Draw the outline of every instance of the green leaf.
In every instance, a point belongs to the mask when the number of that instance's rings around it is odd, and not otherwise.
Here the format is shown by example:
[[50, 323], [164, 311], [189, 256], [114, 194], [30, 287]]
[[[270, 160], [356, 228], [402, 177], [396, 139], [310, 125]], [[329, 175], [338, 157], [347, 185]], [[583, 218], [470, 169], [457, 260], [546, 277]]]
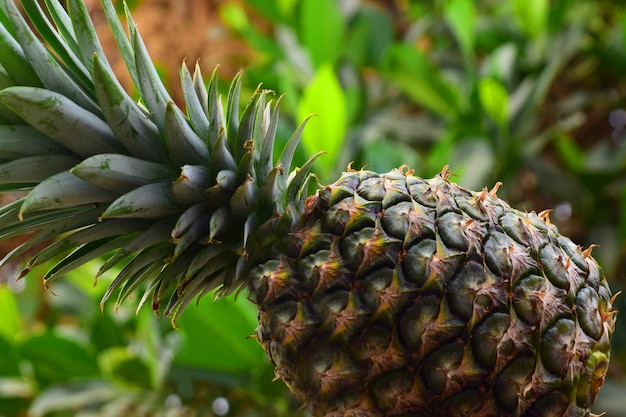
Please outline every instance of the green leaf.
[[100, 353], [98, 360], [104, 376], [115, 382], [131, 387], [148, 389], [152, 388], [152, 377], [150, 368], [143, 359], [126, 347], [113, 347]]
[[460, 45], [466, 64], [473, 68], [474, 64], [474, 51], [476, 28], [476, 18], [477, 14], [472, 0], [452, 0], [446, 3], [444, 14], [446, 20]]
[[[19, 358], [16, 346], [12, 341], [13, 337], [7, 339], [0, 335], [0, 356], [3, 360], [0, 360], [0, 378], [7, 376], [20, 376]], [[0, 389], [0, 398], [2, 397], [1, 388]]]
[[[90, 341], [98, 351], [101, 351], [109, 348], [126, 345], [127, 341], [125, 337], [126, 333], [120, 332], [121, 327], [121, 323], [119, 323], [119, 318], [114, 318], [108, 309], [103, 309], [102, 314], [95, 314], [89, 323]], [[90, 287], [95, 287], [91, 282]], [[83, 281], [88, 281], [83, 278]]]
[[435, 175], [440, 172], [445, 165], [449, 165], [455, 148], [457, 143], [456, 138], [456, 132], [452, 129], [450, 129], [437, 141], [428, 154], [427, 165], [429, 169], [429, 175]]
[[362, 68], [368, 66], [379, 67], [383, 61], [387, 50], [393, 41], [394, 35], [394, 24], [389, 13], [376, 7], [369, 7], [364, 5], [359, 8], [351, 19], [349, 37], [348, 41], [350, 46], [345, 52], [352, 60], [357, 68]]
[[384, 68], [384, 73], [389, 81], [396, 84], [406, 94], [417, 103], [433, 111], [446, 119], [453, 119], [459, 114], [459, 93], [449, 81], [445, 79], [437, 67], [433, 65], [423, 53], [410, 44], [399, 44], [390, 48]]
[[537, 37], [547, 30], [549, 7], [549, 0], [514, 0], [512, 3], [514, 15], [521, 29], [528, 35], [533, 38]]
[[32, 67], [22, 48], [17, 41], [13, 38], [4, 25], [0, 25], [0, 60], [2, 66], [11, 77], [14, 80], [20, 85], [29, 85], [41, 88], [42, 84], [36, 72]]
[[61, 94], [79, 105], [81, 109], [97, 114], [99, 113], [99, 108], [92, 98], [79, 84], [74, 77], [81, 78], [81, 74], [77, 73], [71, 75], [66, 72], [64, 65], [61, 64], [32, 31], [30, 27], [21, 14], [13, 0], [0, 0], [0, 4], [4, 9], [11, 22], [16, 35], [15, 38], [23, 49], [25, 56], [29, 61], [31, 65], [46, 88]]
[[307, 128], [303, 130], [302, 139], [303, 145], [308, 154], [312, 155], [321, 150], [328, 152], [331, 157], [321, 158], [318, 162], [318, 172], [322, 178], [328, 179], [335, 169], [335, 162], [342, 148], [347, 129], [347, 107], [346, 98], [333, 69], [329, 63], [320, 67], [312, 81], [304, 91], [302, 99], [298, 109], [298, 119], [303, 120], [311, 114], [317, 113], [319, 117], [309, 122]]
[[249, 372], [265, 362], [263, 351], [257, 342], [250, 337], [257, 325], [256, 310], [252, 304], [243, 299], [235, 301], [233, 297], [227, 297], [215, 302], [206, 296], [200, 300], [198, 308], [188, 308], [182, 316], [178, 319], [177, 324], [183, 335], [184, 342], [174, 361], [177, 365], [182, 365], [236, 372]]
[[[72, 74], [79, 80], [82, 86], [91, 89], [93, 85], [90, 79], [90, 70], [81, 59], [82, 57], [78, 56], [78, 45], [73, 37], [62, 38], [58, 31], [48, 19], [45, 13], [37, 1], [33, 0], [22, 0], [21, 3], [28, 16], [30, 21], [53, 51], [58, 55], [66, 66], [71, 69]], [[91, 61], [87, 61], [88, 66]]]
[[503, 127], [507, 124], [509, 119], [508, 110], [508, 105], [509, 97], [506, 88], [497, 80], [493, 78], [482, 78], [478, 84], [478, 92], [481, 104], [484, 110], [499, 126]]
[[303, 0], [301, 6], [300, 22], [301, 40], [308, 52], [315, 67], [319, 67], [325, 63], [334, 64], [339, 57], [342, 50], [343, 39], [345, 28], [345, 22], [338, 4], [340, 3], [335, 0]]
[[569, 168], [576, 172], [584, 171], [586, 156], [585, 151], [581, 149], [571, 136], [564, 134], [557, 136], [555, 143], [556, 148], [564, 162], [566, 163]]
[[401, 142], [387, 139], [379, 139], [365, 147], [364, 152], [363, 161], [372, 162], [367, 168], [377, 172], [387, 172], [404, 164], [408, 165], [411, 169], [419, 169], [421, 164], [418, 152], [409, 146]]
[[19, 332], [21, 324], [20, 315], [14, 295], [10, 287], [4, 285], [0, 285], [0, 317], [2, 318], [0, 321], [0, 337], [4, 337], [8, 341], [12, 341]]
[[34, 334], [23, 342], [20, 347], [21, 356], [30, 362], [40, 382], [44, 384], [61, 382], [73, 378], [95, 376], [100, 375], [95, 355], [84, 346], [76, 341], [49, 330], [41, 333]]

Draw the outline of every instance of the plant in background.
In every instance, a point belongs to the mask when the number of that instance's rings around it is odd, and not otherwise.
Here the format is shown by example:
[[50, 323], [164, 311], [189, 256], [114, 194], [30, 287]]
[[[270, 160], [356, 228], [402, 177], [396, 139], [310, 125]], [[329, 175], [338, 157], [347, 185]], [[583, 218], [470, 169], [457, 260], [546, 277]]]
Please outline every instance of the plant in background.
[[[96, 276], [122, 265], [103, 297], [102, 304], [117, 293], [116, 307], [141, 288], [140, 307], [145, 304], [175, 319], [197, 298], [211, 293], [218, 297], [245, 289], [258, 311], [257, 339], [275, 366], [277, 374], [316, 416], [465, 415], [588, 415], [608, 368], [609, 344], [616, 316], [607, 282], [591, 254], [560, 234], [547, 215], [517, 211], [495, 195], [500, 185], [475, 193], [452, 183], [446, 168], [429, 181], [418, 177], [405, 166], [386, 173], [348, 169], [338, 181], [307, 195], [315, 154], [299, 168], [290, 167], [305, 124], [300, 125], [276, 159], [273, 155], [279, 103], [259, 89], [239, 114], [240, 75], [232, 82], [225, 102], [218, 97], [216, 72], [205, 87], [199, 69], [192, 75], [184, 65], [181, 69], [181, 82], [186, 102], [185, 113], [174, 104], [156, 72], [129, 13], [128, 39], [110, 1], [103, 1], [105, 12], [142, 101], [133, 101], [113, 77], [82, 1], [68, 1], [69, 16], [58, 1], [46, 2], [54, 26], [35, 1], [22, 1], [29, 19], [52, 50], [38, 40], [11, 0], [0, 1], [3, 88], [0, 92], [3, 114], [0, 177], [4, 189], [26, 191], [25, 197], [0, 209], [0, 238], [35, 233], [6, 257], [5, 262], [42, 243], [45, 247], [27, 263], [23, 274], [44, 263], [60, 258], [44, 276], [46, 285], [90, 261], [109, 254]], [[134, 377], [123, 369], [143, 363], [121, 349], [101, 355], [102, 367], [118, 378]], [[490, 103], [498, 88], [484, 84], [483, 103]], [[304, 100], [313, 103], [321, 96], [319, 88]], [[319, 72], [329, 78], [333, 72], [323, 68]]]

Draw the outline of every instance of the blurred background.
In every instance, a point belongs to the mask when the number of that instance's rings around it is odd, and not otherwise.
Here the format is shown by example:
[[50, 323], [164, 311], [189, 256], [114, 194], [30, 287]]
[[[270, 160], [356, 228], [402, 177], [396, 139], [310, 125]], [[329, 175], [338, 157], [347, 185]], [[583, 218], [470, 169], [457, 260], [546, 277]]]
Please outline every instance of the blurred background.
[[[626, 110], [626, 2], [603, 0], [417, 0], [235, 0], [131, 0], [127, 2], [163, 78], [182, 103], [178, 85], [180, 63], [199, 64], [206, 76], [218, 65], [224, 88], [239, 69], [245, 69], [244, 94], [249, 96], [259, 83], [282, 97], [278, 147], [308, 114], [318, 114], [308, 123], [298, 157], [301, 162], [319, 149], [329, 152], [316, 163], [321, 183], [332, 182], [349, 163], [383, 172], [406, 163], [420, 176], [432, 176], [449, 164], [454, 181], [472, 189], [491, 188], [497, 180], [504, 183], [497, 194], [522, 211], [553, 209], [551, 219], [564, 234], [583, 247], [598, 244], [593, 251], [616, 293], [626, 282]], [[273, 369], [252, 336], [256, 325], [256, 313], [243, 294], [214, 303], [207, 297], [184, 313], [173, 330], [168, 319], [155, 317], [148, 309], [137, 312], [130, 303], [114, 312], [113, 303], [100, 307], [100, 300], [113, 273], [94, 286], [98, 265], [83, 267], [45, 290], [40, 280], [42, 269], [33, 270], [26, 279], [15, 282], [18, 265], [8, 265], [0, 275], [0, 349], [0, 417], [51, 417], [308, 416], [280, 382], [273, 382]], [[610, 417], [626, 417], [626, 326], [618, 320], [609, 375], [593, 411]], [[87, 0], [105, 47], [115, 57], [114, 43], [97, 0]], [[121, 79], [127, 79], [120, 59], [115, 66]], [[617, 298], [617, 308], [626, 311], [626, 296]], [[0, 252], [10, 251], [11, 243], [1, 243]]]

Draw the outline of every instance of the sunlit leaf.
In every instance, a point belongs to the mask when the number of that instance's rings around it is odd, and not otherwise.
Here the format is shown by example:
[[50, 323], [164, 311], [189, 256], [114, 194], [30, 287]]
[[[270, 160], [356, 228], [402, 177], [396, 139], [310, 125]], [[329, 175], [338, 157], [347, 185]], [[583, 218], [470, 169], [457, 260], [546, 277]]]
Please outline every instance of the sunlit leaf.
[[480, 100], [483, 108], [488, 115], [500, 126], [505, 126], [508, 122], [508, 93], [505, 87], [497, 80], [493, 78], [483, 78], [478, 85], [478, 91]]
[[319, 158], [317, 162], [317, 172], [323, 178], [328, 178], [335, 169], [335, 162], [341, 149], [347, 129], [347, 107], [346, 98], [333, 69], [331, 65], [325, 64], [319, 68], [314, 79], [304, 91], [298, 110], [298, 119], [303, 120], [313, 112], [319, 116], [311, 120], [304, 131], [302, 137], [302, 143], [307, 152], [312, 155], [319, 151], [325, 151], [329, 155]]
[[10, 287], [4, 285], [0, 285], [0, 337], [4, 337], [8, 341], [12, 341], [19, 332], [21, 324], [20, 315], [15, 298], [14, 294]]
[[549, 0], [514, 0], [512, 3], [514, 13], [519, 25], [526, 34], [534, 38], [537, 37], [545, 31], [548, 22]]

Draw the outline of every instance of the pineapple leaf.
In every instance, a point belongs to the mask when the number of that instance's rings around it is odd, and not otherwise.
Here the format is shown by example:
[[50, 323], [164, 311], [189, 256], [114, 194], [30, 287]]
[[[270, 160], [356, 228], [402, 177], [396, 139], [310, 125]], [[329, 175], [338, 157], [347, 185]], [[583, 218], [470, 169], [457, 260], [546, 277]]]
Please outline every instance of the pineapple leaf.
[[279, 118], [279, 109], [281, 97], [273, 103], [273, 113], [271, 110], [272, 103], [268, 103], [263, 117], [264, 131], [262, 138], [261, 149], [259, 154], [259, 158], [256, 169], [256, 173], [257, 179], [264, 182], [273, 168], [273, 153]]
[[296, 173], [293, 179], [290, 181], [286, 191], [286, 201], [290, 202], [297, 201], [304, 197], [301, 193], [306, 192], [306, 184], [307, 184], [311, 169], [315, 160], [320, 156], [326, 153], [322, 151], [315, 154], [310, 159], [305, 162], [301, 168], [297, 169]]
[[125, 235], [114, 237], [108, 237], [87, 243], [77, 248], [55, 265], [44, 275], [43, 279], [46, 285], [55, 279], [64, 275], [81, 266], [118, 248], [134, 238], [136, 234], [130, 233]]
[[34, 267], [66, 253], [87, 243], [93, 242], [112, 237], [123, 236], [137, 232], [145, 228], [145, 224], [137, 221], [131, 221], [124, 219], [116, 219], [109, 221], [95, 224], [74, 232], [63, 237], [43, 249], [34, 257], [29, 261], [22, 274], [23, 275]]
[[87, 210], [82, 207], [76, 207], [59, 210], [54, 210], [42, 212], [26, 216], [20, 221], [18, 217], [21, 204], [19, 204], [23, 200], [19, 200], [7, 206], [12, 209], [0, 216], [0, 225], [2, 225], [2, 232], [0, 236], [2, 239], [38, 230], [43, 228], [55, 222], [61, 221], [65, 218], [75, 216]]
[[[12, 234], [16, 236], [32, 230], [41, 230], [27, 240], [9, 253], [0, 261], [0, 267], [21, 254], [57, 236], [73, 230], [94, 224], [94, 223], [102, 212], [102, 208], [82, 208], [55, 211], [48, 213], [47, 212], [35, 217], [30, 216], [15, 225], [22, 228], [15, 228]], [[52, 213], [58, 214], [54, 217]], [[32, 227], [30, 223], [35, 223]]]
[[0, 61], [8, 74], [17, 84], [38, 87], [42, 87], [43, 85], [37, 74], [32, 67], [22, 48], [16, 40], [11, 35], [4, 26], [0, 25]]
[[[229, 140], [234, 140], [237, 136], [237, 132], [239, 129], [239, 99], [241, 96], [241, 78], [243, 77], [243, 73], [239, 71], [231, 83], [228, 92], [228, 97], [226, 103], [226, 133], [228, 136]], [[216, 98], [213, 96], [211, 102]], [[217, 131], [216, 136], [217, 138]]]
[[19, 209], [24, 199], [23, 197], [9, 203], [4, 206], [0, 207], [0, 228], [4, 224], [2, 220], [7, 218], [7, 216], [12, 216], [11, 212], [16, 214], [11, 218], [11, 222], [17, 221], [18, 217]]
[[[92, 75], [93, 69], [92, 58], [96, 55], [102, 57], [106, 57], [102, 48], [85, 3], [83, 0], [68, 0], [67, 5], [71, 19], [70, 26], [73, 30], [74, 35], [78, 44], [78, 51], [81, 55], [82, 61], [87, 67]], [[58, 2], [51, 2], [53, 5], [58, 6]], [[60, 10], [59, 15], [67, 17], [64, 12], [62, 15]], [[64, 33], [71, 33], [68, 28]], [[61, 27], [57, 21], [57, 27]], [[63, 18], [63, 23], [67, 20]]]
[[38, 2], [34, 0], [22, 0], [21, 3], [30, 20], [43, 39], [58, 56], [64, 64], [70, 68], [72, 74], [76, 79], [85, 91], [93, 91], [93, 84], [90, 77], [91, 69], [86, 67], [80, 56], [76, 56], [80, 51], [75, 39], [70, 36], [64, 39], [48, 19]]
[[254, 138], [259, 138], [257, 125], [261, 125], [262, 113], [265, 106], [267, 91], [260, 91], [257, 89], [247, 104], [239, 121], [238, 130], [236, 136], [229, 137], [229, 147], [233, 153], [233, 157], [237, 160], [241, 159], [246, 150], [245, 143]]
[[177, 166], [181, 166], [185, 164], [208, 164], [211, 158], [209, 151], [205, 142], [195, 133], [182, 112], [176, 105], [170, 102], [166, 107], [164, 124], [166, 144], [171, 160]]
[[124, 282], [117, 299], [116, 306], [118, 306], [134, 292], [145, 282], [153, 278], [157, 278], [162, 267], [162, 266], [157, 263], [153, 263], [145, 266], [129, 279]]
[[201, 216], [196, 219], [180, 236], [175, 242], [175, 247], [173, 256], [175, 259], [179, 257], [188, 249], [202, 239], [206, 237], [211, 215], [212, 214], [204, 212]]
[[[162, 265], [171, 254], [172, 245], [168, 242], [162, 242], [162, 243], [151, 246], [141, 251], [131, 259], [117, 275], [113, 281], [109, 286], [101, 301], [101, 307], [109, 299], [114, 292], [120, 288], [124, 283], [138, 280], [143, 272], [152, 265]], [[116, 303], [116, 307], [120, 305], [122, 299], [118, 297], [118, 301]]]
[[172, 317], [172, 322], [175, 322], [178, 316], [200, 293], [212, 291], [221, 285], [227, 286], [226, 280], [219, 279], [220, 274], [224, 274], [233, 261], [227, 257], [222, 257], [203, 266], [196, 275], [189, 279], [184, 280], [173, 293], [165, 309], [165, 315]]
[[74, 207], [89, 204], [113, 201], [117, 196], [117, 194], [104, 190], [89, 183], [75, 176], [69, 172], [65, 171], [50, 177], [40, 183], [29, 193], [24, 202], [21, 209], [21, 214], [42, 210], [48, 210]]
[[17, 114], [35, 128], [60, 144], [82, 156], [89, 156], [100, 153], [125, 153], [108, 124], [97, 116], [61, 94], [45, 89], [30, 87], [14, 86], [0, 91], [0, 101], [9, 107]]
[[202, 247], [190, 262], [186, 271], [186, 277], [193, 277], [206, 265], [213, 262], [217, 259], [222, 258], [227, 256], [229, 248], [225, 247], [221, 245], [209, 245]]
[[155, 161], [168, 161], [167, 152], [159, 136], [158, 128], [149, 118], [148, 114], [143, 111], [126, 92], [112, 73], [99, 56], [94, 55], [94, 80], [96, 95], [101, 106], [105, 119], [119, 140], [132, 155], [143, 159]]
[[[206, 91], [203, 96], [198, 96], [198, 90], [195, 85], [194, 81], [185, 63], [182, 63], [180, 71], [181, 84], [190, 123], [196, 133], [205, 143], [209, 144], [209, 131], [210, 127], [208, 118], [203, 107], [202, 100], [206, 98]], [[194, 78], [202, 78], [197, 65], [197, 72]]]
[[72, 50], [76, 52], [80, 50], [76, 41], [75, 30], [73, 26], [72, 21], [66, 10], [58, 0], [44, 0], [47, 9], [58, 32], [66, 43], [72, 45]]
[[183, 277], [186, 268], [193, 254], [190, 252], [186, 252], [180, 257], [175, 259], [164, 267], [154, 279], [145, 292], [140, 303], [141, 305], [146, 301], [150, 294], [152, 294], [152, 310], [158, 313], [161, 309], [161, 300], [166, 297], [166, 294], [174, 288]]
[[178, 212], [179, 207], [174, 197], [171, 182], [160, 182], [145, 185], [137, 188], [121, 196], [111, 203], [102, 216], [103, 219], [112, 218], [147, 218], [158, 219]]
[[148, 161], [124, 155], [114, 154], [99, 154], [88, 158], [72, 168], [70, 172], [80, 178], [103, 189], [111, 191], [121, 195], [131, 191], [136, 188], [150, 183], [171, 180], [175, 177], [174, 171], [168, 166], [160, 163]]
[[32, 156], [37, 156], [49, 154], [71, 154], [68, 149], [53, 141], [43, 134], [30, 126], [0, 126], [0, 136], [3, 140], [0, 140], [0, 160], [12, 160]]
[[57, 173], [68, 170], [81, 161], [74, 156], [63, 154], [50, 154], [48, 155], [40, 155], [27, 157], [14, 160], [0, 164], [0, 184], [18, 184], [22, 183], [31, 184], [36, 184]]
[[228, 206], [221, 206], [216, 210], [212, 213], [209, 225], [209, 241], [206, 243], [216, 242], [220, 242], [217, 239], [222, 233], [230, 229], [230, 227], [234, 222], [232, 215]]
[[206, 200], [206, 185], [211, 181], [209, 168], [199, 165], [184, 165], [179, 176], [173, 183], [172, 190], [175, 198], [178, 203], [186, 207], [191, 206]]
[[230, 152], [227, 145], [225, 136], [221, 134], [216, 143], [211, 153], [211, 172], [213, 177], [217, 177], [220, 171], [224, 171], [237, 172], [237, 163]]
[[314, 115], [310, 115], [304, 119], [290, 138], [282, 151], [280, 158], [279, 156], [280, 165], [284, 170], [290, 171], [294, 155], [300, 141], [303, 131], [305, 127], [308, 122]]
[[15, 32], [15, 36], [17, 41], [21, 46], [27, 59], [43, 84], [46, 88], [61, 94], [71, 99], [84, 109], [95, 114], [99, 114], [99, 107], [94, 101], [70, 75], [66, 73], [64, 68], [46, 48], [31, 30], [12, 0], [0, 0], [0, 5], [5, 10]]
[[[206, 90], [208, 99], [207, 108], [209, 123], [209, 146], [215, 147], [221, 136], [225, 136], [230, 137], [236, 135], [236, 129], [233, 133], [229, 127], [226, 131], [226, 127], [222, 125], [224, 120], [219, 98], [217, 75], [217, 68], [215, 68], [210, 79]], [[231, 89], [236, 88], [236, 79], [231, 84]], [[230, 110], [230, 95], [229, 98], [229, 105], [228, 109]], [[231, 113], [227, 112], [227, 117], [229, 117]], [[238, 107], [234, 110], [238, 112]], [[227, 127], [229, 121], [227, 119]]]
[[127, 37], [123, 27], [117, 15], [117, 12], [111, 0], [102, 0], [103, 9], [109, 25], [112, 31], [119, 50], [135, 86], [139, 86], [139, 83], [135, 61], [135, 57], [131, 43]]
[[101, 275], [120, 262], [125, 258], [129, 257], [157, 244], [169, 241], [172, 228], [172, 220], [167, 218], [154, 224], [145, 230], [131, 241], [124, 245], [100, 267], [97, 276]]
[[235, 191], [229, 203], [232, 212], [238, 214], [239, 221], [243, 216], [247, 216], [251, 211], [252, 213], [257, 197], [256, 195], [258, 190], [252, 177], [248, 176], [246, 180], [243, 181]]
[[140, 91], [141, 97], [150, 111], [151, 118], [159, 128], [160, 131], [164, 131], [167, 105], [173, 101], [162, 82], [151, 59], [144, 43], [136, 28], [133, 23], [131, 27], [131, 35], [139, 84], [137, 86]]
[[182, 215], [178, 219], [175, 226], [171, 231], [171, 237], [174, 239], [179, 239], [200, 217], [202, 215], [206, 213], [211, 213], [209, 205], [205, 200], [203, 202], [193, 205], [184, 211]]

